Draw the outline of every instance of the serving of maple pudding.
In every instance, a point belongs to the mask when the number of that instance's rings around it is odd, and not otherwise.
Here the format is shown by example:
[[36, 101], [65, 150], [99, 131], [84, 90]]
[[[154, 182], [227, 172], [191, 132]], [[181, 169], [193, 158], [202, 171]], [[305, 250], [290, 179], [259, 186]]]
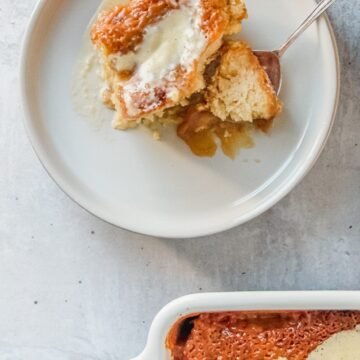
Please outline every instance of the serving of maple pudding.
[[247, 17], [247, 11], [243, 0], [131, 0], [127, 1], [113, 1], [113, 5], [100, 12], [91, 26], [90, 33], [91, 40], [98, 55], [102, 78], [106, 85], [101, 94], [104, 104], [114, 110], [113, 128], [124, 130], [144, 125], [152, 130], [156, 138], [160, 137], [161, 128], [169, 124], [176, 124], [178, 136], [187, 143], [194, 154], [200, 156], [213, 156], [220, 145], [225, 155], [234, 158], [239, 148], [253, 146], [249, 132], [255, 129], [266, 130], [270, 128], [273, 119], [281, 112], [282, 106], [273, 89], [266, 73], [248, 45], [243, 42], [229, 42], [226, 36], [237, 33], [241, 30], [241, 21]]

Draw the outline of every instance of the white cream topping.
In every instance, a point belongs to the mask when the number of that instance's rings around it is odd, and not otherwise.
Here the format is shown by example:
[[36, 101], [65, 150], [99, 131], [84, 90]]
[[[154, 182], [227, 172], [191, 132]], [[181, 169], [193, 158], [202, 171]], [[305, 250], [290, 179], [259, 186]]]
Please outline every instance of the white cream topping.
[[[191, 69], [195, 60], [200, 56], [206, 44], [206, 39], [201, 29], [201, 8], [199, 5], [199, 0], [192, 0], [185, 2], [189, 5], [181, 4], [179, 9], [174, 9], [169, 12], [157, 23], [148, 27], [145, 34], [143, 41], [135, 51], [124, 55], [113, 54], [110, 60], [117, 71], [121, 71], [135, 69], [133, 77], [123, 85], [125, 92], [132, 93], [140, 91], [150, 91], [148, 101], [156, 94], [151, 94], [156, 86], [161, 86], [164, 80], [174, 80], [175, 71], [178, 64], [187, 70]], [[131, 96], [126, 96], [125, 100], [128, 110], [130, 116], [137, 116], [138, 110], [132, 103]], [[170, 98], [175, 100], [178, 96], [178, 91], [175, 84], [169, 86], [166, 90]]]
[[311, 353], [308, 358], [310, 360], [353, 360], [360, 359], [360, 327], [358, 327], [354, 330], [340, 332], [334, 335], [327, 340]]

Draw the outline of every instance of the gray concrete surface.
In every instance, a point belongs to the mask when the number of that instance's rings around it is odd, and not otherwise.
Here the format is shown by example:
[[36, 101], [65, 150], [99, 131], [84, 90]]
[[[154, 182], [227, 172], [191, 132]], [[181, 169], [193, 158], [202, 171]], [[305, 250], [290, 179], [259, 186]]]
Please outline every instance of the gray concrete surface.
[[95, 359], [129, 359], [143, 348], [148, 328], [153, 317], [162, 306], [175, 297], [199, 291], [323, 289], [360, 289], [360, 4], [358, 0], [338, 0], [330, 12], [340, 51], [342, 74], [341, 102], [335, 126], [323, 154], [312, 171], [290, 195], [265, 214], [245, 225], [222, 234], [206, 238], [180, 241], [149, 238], [123, 231], [94, 218], [75, 204], [57, 188], [41, 166], [32, 149], [23, 129], [18, 87], [18, 68], [20, 45], [25, 27], [36, 0], [0, 0], [0, 272], [0, 359], [12, 360]]

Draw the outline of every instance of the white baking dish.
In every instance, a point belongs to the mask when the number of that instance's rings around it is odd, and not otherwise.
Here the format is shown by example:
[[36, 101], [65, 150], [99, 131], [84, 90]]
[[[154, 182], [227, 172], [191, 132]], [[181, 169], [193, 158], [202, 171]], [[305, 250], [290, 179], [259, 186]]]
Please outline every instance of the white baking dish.
[[155, 318], [151, 326], [146, 347], [142, 354], [132, 360], [169, 360], [170, 356], [165, 344], [167, 334], [174, 323], [181, 317], [195, 313], [204, 312], [233, 311], [260, 310], [360, 310], [360, 291], [322, 291], [318, 292], [244, 292], [222, 293], [209, 293], [189, 295], [178, 299], [165, 306], [158, 314]]

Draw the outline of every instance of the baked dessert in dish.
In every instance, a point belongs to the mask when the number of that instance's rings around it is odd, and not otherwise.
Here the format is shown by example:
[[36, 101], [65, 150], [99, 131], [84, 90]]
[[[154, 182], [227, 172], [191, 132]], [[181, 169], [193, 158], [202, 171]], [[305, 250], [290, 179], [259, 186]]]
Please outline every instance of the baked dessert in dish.
[[118, 5], [101, 13], [92, 27], [91, 38], [100, 53], [103, 76], [108, 86], [104, 93], [104, 101], [117, 111], [113, 126], [123, 129], [136, 126], [143, 120], [162, 117], [166, 109], [180, 105], [186, 105], [188, 98], [205, 87], [204, 74], [206, 65], [211, 61], [222, 44], [223, 36], [240, 31], [240, 21], [246, 17], [246, 9], [242, 0], [131, 0], [125, 5]]
[[195, 155], [211, 157], [215, 154], [219, 145], [227, 157], [234, 158], [239, 149], [253, 147], [253, 142], [249, 132], [259, 129], [266, 132], [271, 126], [272, 121], [281, 111], [282, 105], [272, 87], [268, 76], [249, 46], [244, 42], [229, 42], [226, 36], [237, 33], [241, 30], [241, 22], [248, 16], [244, 0], [129, 0], [109, 8], [101, 12], [91, 27], [91, 39], [99, 56], [102, 76], [106, 85], [102, 92], [103, 103], [115, 111], [113, 123], [114, 128], [124, 130], [136, 127], [142, 124], [153, 130], [155, 137], [159, 138], [159, 128], [169, 123], [176, 124], [178, 136], [187, 143]]
[[167, 344], [173, 360], [201, 360], [210, 359], [233, 360], [319, 360], [352, 360], [360, 358], [360, 311], [283, 311], [281, 312], [242, 312], [202, 313], [187, 317], [175, 324], [168, 335]]

